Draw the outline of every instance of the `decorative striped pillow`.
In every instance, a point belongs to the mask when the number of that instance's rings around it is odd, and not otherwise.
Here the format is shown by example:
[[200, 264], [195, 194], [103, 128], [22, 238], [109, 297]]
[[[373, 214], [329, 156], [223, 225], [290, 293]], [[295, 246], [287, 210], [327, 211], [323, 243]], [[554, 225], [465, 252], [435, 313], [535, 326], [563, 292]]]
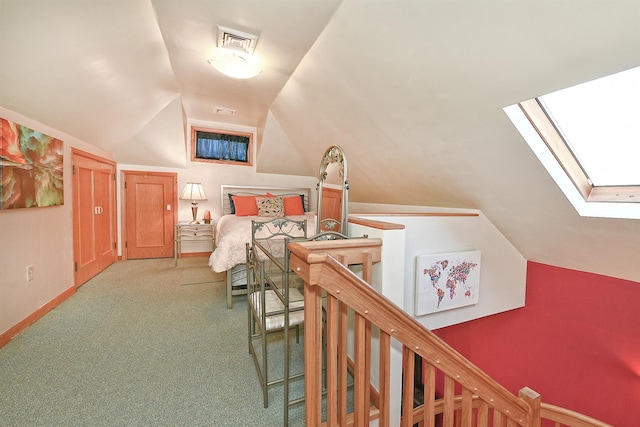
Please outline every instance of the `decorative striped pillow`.
[[285, 217], [283, 198], [278, 196], [276, 197], [256, 197], [256, 201], [258, 212], [258, 216], [263, 217]]

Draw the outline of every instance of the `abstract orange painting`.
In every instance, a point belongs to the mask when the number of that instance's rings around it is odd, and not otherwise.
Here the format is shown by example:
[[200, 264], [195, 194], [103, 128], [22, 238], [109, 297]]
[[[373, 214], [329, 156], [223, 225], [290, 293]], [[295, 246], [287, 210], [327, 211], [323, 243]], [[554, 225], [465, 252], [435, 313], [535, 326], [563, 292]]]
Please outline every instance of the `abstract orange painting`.
[[52, 206], [62, 205], [64, 201], [63, 182], [63, 141], [5, 119], [0, 118], [0, 209], [9, 209]]

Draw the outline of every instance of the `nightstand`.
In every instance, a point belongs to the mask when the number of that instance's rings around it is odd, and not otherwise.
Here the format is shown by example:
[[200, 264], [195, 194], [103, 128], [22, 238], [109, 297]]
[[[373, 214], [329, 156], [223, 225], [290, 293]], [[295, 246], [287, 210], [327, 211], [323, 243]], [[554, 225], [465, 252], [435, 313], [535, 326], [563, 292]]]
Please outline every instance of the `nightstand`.
[[207, 224], [199, 224], [187, 222], [180, 222], [175, 225], [174, 256], [175, 266], [177, 266], [178, 258], [180, 258], [182, 254], [182, 242], [211, 242], [212, 246], [212, 251], [215, 246], [214, 225], [213, 223]]

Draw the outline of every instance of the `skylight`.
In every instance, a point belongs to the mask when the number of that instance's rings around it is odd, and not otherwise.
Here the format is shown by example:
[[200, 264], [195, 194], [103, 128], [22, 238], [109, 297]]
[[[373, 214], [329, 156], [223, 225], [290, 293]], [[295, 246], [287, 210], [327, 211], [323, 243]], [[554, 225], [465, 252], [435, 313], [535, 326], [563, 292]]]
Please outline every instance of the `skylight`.
[[640, 67], [609, 76], [539, 97], [540, 102], [589, 179], [594, 186], [640, 185], [640, 168], [638, 164], [640, 157]]
[[525, 101], [505, 108], [504, 110], [561, 189], [580, 215], [623, 218], [640, 218], [640, 97], [640, 67], [599, 79]]

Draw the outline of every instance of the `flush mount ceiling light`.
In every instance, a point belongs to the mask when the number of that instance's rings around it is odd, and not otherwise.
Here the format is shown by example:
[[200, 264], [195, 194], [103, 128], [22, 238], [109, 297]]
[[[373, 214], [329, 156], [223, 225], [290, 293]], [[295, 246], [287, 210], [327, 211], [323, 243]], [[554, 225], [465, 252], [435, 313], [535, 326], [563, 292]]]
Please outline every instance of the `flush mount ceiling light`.
[[262, 71], [260, 63], [253, 56], [239, 53], [232, 50], [223, 49], [219, 49], [212, 58], [208, 60], [209, 64], [213, 66], [218, 71], [230, 77], [238, 79], [247, 79], [255, 77]]
[[212, 58], [208, 60], [209, 64], [222, 73], [230, 77], [238, 79], [247, 79], [257, 76], [262, 70], [260, 62], [253, 55], [259, 36], [219, 26], [218, 33], [217, 48]]

